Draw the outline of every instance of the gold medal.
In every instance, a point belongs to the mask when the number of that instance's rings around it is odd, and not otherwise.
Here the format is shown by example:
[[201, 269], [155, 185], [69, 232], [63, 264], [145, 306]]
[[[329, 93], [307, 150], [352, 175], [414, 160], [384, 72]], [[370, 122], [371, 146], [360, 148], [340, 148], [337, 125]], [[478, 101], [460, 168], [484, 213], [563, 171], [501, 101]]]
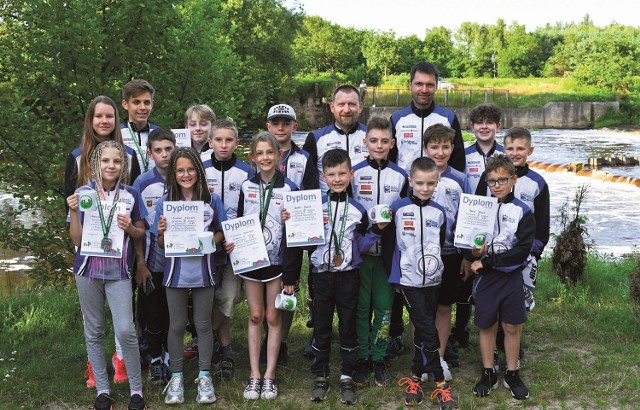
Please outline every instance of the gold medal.
[[335, 254], [333, 258], [334, 266], [336, 267], [341, 266], [344, 260], [343, 259], [342, 255], [338, 254]]

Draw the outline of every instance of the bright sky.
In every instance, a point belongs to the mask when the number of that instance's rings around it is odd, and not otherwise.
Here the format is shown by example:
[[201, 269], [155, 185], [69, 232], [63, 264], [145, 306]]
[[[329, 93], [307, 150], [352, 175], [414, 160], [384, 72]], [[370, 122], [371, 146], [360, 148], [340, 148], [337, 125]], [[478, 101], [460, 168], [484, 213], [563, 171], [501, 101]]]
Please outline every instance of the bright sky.
[[424, 37], [425, 29], [442, 26], [455, 30], [464, 22], [475, 22], [481, 24], [494, 24], [499, 17], [509, 25], [513, 22], [526, 25], [528, 31], [532, 31], [537, 27], [542, 27], [546, 24], [580, 22], [587, 13], [596, 26], [605, 26], [613, 22], [638, 27], [640, 22], [637, 11], [639, 3], [635, 0], [606, 1], [602, 0], [578, 0], [574, 1], [562, 0], [460, 0], [436, 2], [425, 0], [297, 0], [302, 4], [307, 15], [316, 15], [345, 27], [353, 27], [359, 29], [393, 30], [397, 37], [415, 34], [420, 38]]

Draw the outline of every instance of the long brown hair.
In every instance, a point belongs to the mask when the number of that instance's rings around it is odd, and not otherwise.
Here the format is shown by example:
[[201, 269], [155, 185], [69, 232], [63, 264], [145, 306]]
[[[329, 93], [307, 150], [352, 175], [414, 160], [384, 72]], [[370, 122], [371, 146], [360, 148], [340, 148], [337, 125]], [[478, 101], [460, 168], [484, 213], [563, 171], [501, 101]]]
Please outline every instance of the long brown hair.
[[[115, 102], [110, 98], [106, 96], [97, 96], [89, 104], [85, 118], [81, 142], [81, 146], [82, 150], [78, 167], [78, 174], [76, 182], [77, 187], [87, 184], [91, 178], [90, 158], [92, 152], [100, 142], [93, 128], [93, 118], [95, 114], [97, 104], [101, 103], [111, 106], [114, 110], [114, 118], [115, 124], [114, 129], [107, 138], [123, 146], [124, 145], [120, 129], [118, 111]], [[128, 183], [128, 176], [123, 182]]]
[[200, 157], [194, 149], [190, 147], [181, 147], [173, 150], [169, 163], [169, 167], [166, 182], [167, 199], [170, 201], [176, 201], [180, 200], [181, 191], [176, 179], [176, 163], [179, 158], [187, 158], [193, 163], [198, 175], [198, 179], [194, 188], [193, 196], [192, 200], [197, 201], [203, 201], [208, 205], [211, 201], [211, 195], [207, 183], [206, 174]]

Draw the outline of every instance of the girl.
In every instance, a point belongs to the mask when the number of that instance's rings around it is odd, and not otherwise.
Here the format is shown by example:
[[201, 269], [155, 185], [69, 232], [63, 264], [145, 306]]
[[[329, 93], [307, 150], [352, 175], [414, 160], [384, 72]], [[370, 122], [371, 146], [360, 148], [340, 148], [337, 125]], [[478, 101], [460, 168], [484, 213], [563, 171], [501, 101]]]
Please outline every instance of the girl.
[[[164, 274], [164, 283], [170, 319], [168, 339], [171, 378], [165, 390], [165, 404], [184, 403], [183, 362], [182, 350], [187, 317], [189, 293], [192, 293], [194, 321], [198, 336], [199, 375], [196, 381], [198, 385], [197, 402], [203, 404], [215, 402], [216, 398], [210, 371], [213, 348], [213, 336], [211, 324], [211, 314], [213, 305], [216, 268], [212, 253], [203, 256], [175, 258], [167, 257], [165, 261]], [[154, 225], [150, 229], [151, 233], [157, 236], [158, 245], [164, 248], [164, 234], [168, 227], [166, 218], [163, 214], [163, 205], [165, 201], [199, 201], [205, 203], [204, 222], [204, 231], [214, 231], [215, 244], [219, 244], [224, 240], [220, 222], [226, 220], [226, 215], [220, 198], [215, 194], [209, 192], [204, 169], [198, 154], [193, 148], [178, 148], [172, 152], [167, 177], [167, 193], [157, 202]]]
[[[283, 253], [285, 248], [283, 219], [287, 216], [283, 208], [283, 193], [296, 190], [295, 184], [284, 176], [277, 168], [280, 161], [279, 147], [275, 136], [269, 132], [262, 132], [255, 137], [251, 144], [250, 159], [260, 173], [242, 183], [238, 207], [238, 217], [258, 212], [271, 265], [260, 269], [240, 274], [244, 281], [249, 308], [248, 333], [248, 342], [251, 370], [250, 378], [243, 394], [245, 399], [276, 399], [277, 389], [275, 381], [275, 371], [281, 340], [280, 317], [279, 312], [275, 307], [275, 298], [282, 288], [281, 280], [283, 260]], [[267, 366], [262, 383], [259, 365], [262, 322], [265, 317], [265, 288], [266, 290], [266, 317], [268, 326], [267, 353]], [[234, 243], [225, 243], [225, 249], [229, 254], [234, 248]], [[293, 294], [293, 286], [286, 286], [285, 291]]]
[[[86, 346], [90, 364], [93, 369], [97, 391], [94, 409], [110, 409], [112, 403], [104, 353], [105, 313], [104, 304], [106, 298], [111, 312], [116, 338], [120, 341], [131, 391], [129, 409], [146, 409], [142, 393], [141, 371], [136, 330], [133, 321], [131, 275], [134, 254], [131, 240], [142, 241], [145, 231], [143, 219], [146, 215], [146, 208], [142, 206], [139, 193], [133, 188], [122, 183], [128, 176], [129, 159], [124, 147], [115, 141], [106, 141], [97, 145], [91, 154], [88, 168], [92, 173], [92, 182], [80, 188], [78, 192], [94, 192], [98, 211], [79, 212], [78, 196], [74, 193], [66, 201], [70, 211], [70, 237], [77, 248], [73, 266], [83, 318]], [[82, 237], [85, 218], [89, 218], [90, 225], [101, 225], [103, 235], [101, 246], [105, 253], [122, 248], [122, 257], [84, 256], [82, 248]], [[119, 243], [108, 233], [115, 219], [119, 228], [124, 231], [124, 241]], [[87, 250], [97, 253], [87, 242]], [[120, 212], [115, 215], [116, 208], [124, 210]]]

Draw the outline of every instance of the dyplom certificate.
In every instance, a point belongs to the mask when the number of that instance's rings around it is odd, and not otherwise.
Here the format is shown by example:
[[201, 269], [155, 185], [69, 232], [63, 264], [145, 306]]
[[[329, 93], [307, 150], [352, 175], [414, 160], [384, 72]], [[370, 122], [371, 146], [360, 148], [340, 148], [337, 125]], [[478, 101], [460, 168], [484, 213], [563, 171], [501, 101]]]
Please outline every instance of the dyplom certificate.
[[107, 219], [113, 205], [116, 208], [112, 215], [112, 221], [109, 228], [108, 236], [109, 246], [103, 246], [104, 237], [103, 224], [99, 213], [97, 209], [85, 213], [81, 241], [81, 255], [88, 256], [95, 256], [113, 258], [121, 258], [123, 253], [124, 239], [124, 231], [118, 226], [117, 215], [126, 213], [126, 203], [122, 202], [110, 203], [106, 202], [102, 202], [103, 214]]
[[166, 257], [178, 257], [203, 256], [202, 245], [201, 246], [198, 236], [204, 231], [204, 202], [200, 201], [167, 201], [163, 203], [163, 213], [166, 219], [167, 229], [164, 234], [165, 254]]
[[191, 147], [191, 137], [190, 130], [188, 129], [171, 129], [171, 130], [175, 137], [176, 141], [176, 146], [179, 147]]
[[286, 239], [288, 247], [297, 247], [315, 245], [321, 245], [325, 244], [321, 189], [290, 192], [284, 193], [284, 207], [290, 214], [290, 218], [285, 222], [286, 230]]
[[256, 213], [222, 222], [222, 226], [226, 242], [234, 242], [234, 249], [229, 256], [235, 275], [265, 267], [270, 265], [264, 239], [258, 214]]
[[493, 233], [498, 207], [498, 198], [482, 196], [463, 194], [461, 196], [457, 219], [454, 240], [455, 247], [471, 249], [474, 246], [480, 248], [491, 239]]

